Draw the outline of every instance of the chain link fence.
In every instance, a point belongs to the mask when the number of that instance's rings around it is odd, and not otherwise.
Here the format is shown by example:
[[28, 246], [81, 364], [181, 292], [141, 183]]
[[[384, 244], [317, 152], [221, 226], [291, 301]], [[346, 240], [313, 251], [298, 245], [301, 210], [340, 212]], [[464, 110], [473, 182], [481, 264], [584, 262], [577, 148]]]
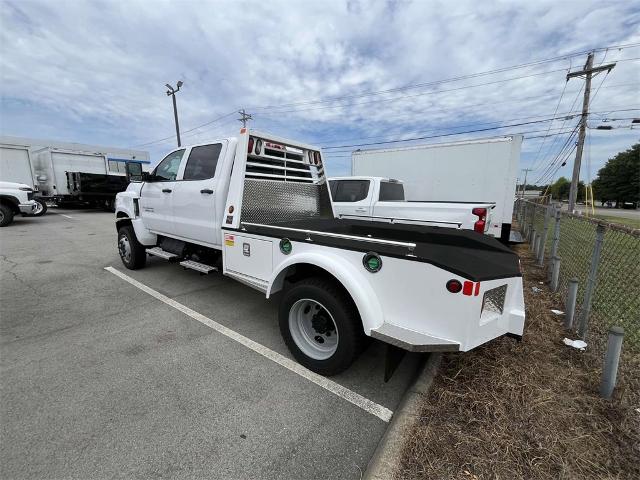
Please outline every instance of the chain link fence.
[[615, 325], [623, 327], [625, 348], [640, 354], [640, 229], [635, 229], [560, 211], [559, 205], [550, 204], [548, 198], [533, 200], [516, 199], [515, 214], [522, 233], [538, 261], [538, 265], [546, 267], [551, 288], [566, 298], [572, 278], [577, 280], [578, 290], [573, 327], [579, 335], [597, 349], [604, 349], [608, 328]]

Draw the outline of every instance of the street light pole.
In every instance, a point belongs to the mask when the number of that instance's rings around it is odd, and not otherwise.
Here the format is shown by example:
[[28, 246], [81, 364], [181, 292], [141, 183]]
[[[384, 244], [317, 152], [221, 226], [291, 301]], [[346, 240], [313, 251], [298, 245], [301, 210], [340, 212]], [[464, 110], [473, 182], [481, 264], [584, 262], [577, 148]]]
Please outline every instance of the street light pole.
[[174, 116], [175, 122], [177, 141], [178, 147], [182, 146], [181, 145], [179, 126], [176, 99], [175, 95], [180, 89], [183, 84], [183, 81], [177, 81], [177, 88], [173, 88], [170, 84], [165, 84], [168, 89], [166, 93], [168, 96], [172, 96]]

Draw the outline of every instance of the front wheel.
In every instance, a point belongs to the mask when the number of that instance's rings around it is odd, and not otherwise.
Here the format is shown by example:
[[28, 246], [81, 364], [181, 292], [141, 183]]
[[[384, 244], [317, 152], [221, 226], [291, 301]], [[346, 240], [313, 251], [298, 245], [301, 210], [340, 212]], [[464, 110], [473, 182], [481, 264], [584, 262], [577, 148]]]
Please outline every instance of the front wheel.
[[43, 215], [47, 212], [47, 208], [48, 208], [46, 203], [43, 199], [37, 198], [35, 200], [37, 204], [35, 211], [29, 216], [33, 216], [38, 217]]
[[309, 278], [295, 284], [285, 292], [280, 305], [279, 314], [279, 324], [282, 336], [288, 348], [299, 363], [311, 370], [322, 375], [331, 376], [346, 370], [353, 362], [361, 351], [364, 344], [364, 335], [361, 322], [356, 308], [350, 296], [332, 281], [322, 278]]
[[146, 252], [144, 247], [138, 242], [132, 225], [124, 225], [118, 229], [118, 250], [122, 261], [126, 268], [133, 270], [139, 269], [144, 267], [146, 263]]
[[0, 204], [0, 227], [4, 227], [12, 223], [14, 217], [14, 213], [12, 209], [8, 206], [4, 204]]

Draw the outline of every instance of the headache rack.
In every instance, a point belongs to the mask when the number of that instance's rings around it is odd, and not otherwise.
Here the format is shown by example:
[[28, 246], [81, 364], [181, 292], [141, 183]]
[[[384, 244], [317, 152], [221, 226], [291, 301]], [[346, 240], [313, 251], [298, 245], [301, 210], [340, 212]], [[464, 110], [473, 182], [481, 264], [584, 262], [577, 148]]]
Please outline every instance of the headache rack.
[[264, 138], [251, 136], [249, 140], [246, 167], [246, 178], [279, 180], [287, 182], [316, 183], [324, 177], [324, 169], [319, 151], [288, 145], [280, 141], [271, 141]]

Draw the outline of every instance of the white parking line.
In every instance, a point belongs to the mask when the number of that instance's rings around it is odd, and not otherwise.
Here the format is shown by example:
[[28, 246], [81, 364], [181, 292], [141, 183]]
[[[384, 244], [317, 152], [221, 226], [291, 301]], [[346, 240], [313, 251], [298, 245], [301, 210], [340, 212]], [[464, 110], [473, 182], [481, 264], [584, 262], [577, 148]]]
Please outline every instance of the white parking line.
[[393, 414], [391, 410], [370, 400], [351, 390], [327, 378], [312, 372], [296, 362], [244, 336], [166, 296], [143, 284], [112, 267], [105, 267], [106, 270], [148, 294], [194, 319], [267, 358], [351, 403], [386, 422], [390, 420]]
[[72, 219], [74, 218], [70, 216], [65, 214], [61, 214], [61, 213], [50, 210], [49, 211], [49, 212], [54, 214], [62, 216], [66, 218]]

